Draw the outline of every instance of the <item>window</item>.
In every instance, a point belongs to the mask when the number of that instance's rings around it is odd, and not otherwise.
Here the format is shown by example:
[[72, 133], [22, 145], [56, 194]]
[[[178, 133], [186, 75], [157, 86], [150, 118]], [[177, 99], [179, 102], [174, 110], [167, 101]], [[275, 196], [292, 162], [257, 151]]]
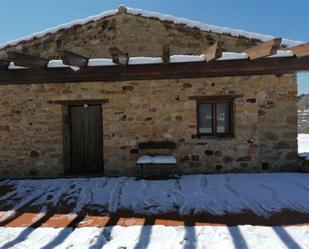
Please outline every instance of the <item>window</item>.
[[203, 99], [197, 99], [197, 115], [198, 131], [198, 135], [203, 136], [232, 136], [232, 115], [233, 99], [222, 99], [218, 98], [214, 99], [208, 98]]

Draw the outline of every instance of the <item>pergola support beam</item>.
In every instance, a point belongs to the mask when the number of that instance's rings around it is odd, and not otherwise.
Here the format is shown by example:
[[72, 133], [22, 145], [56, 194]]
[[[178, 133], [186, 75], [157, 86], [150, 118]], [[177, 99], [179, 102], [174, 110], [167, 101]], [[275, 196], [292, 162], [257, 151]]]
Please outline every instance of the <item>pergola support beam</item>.
[[0, 59], [0, 69], [8, 69], [10, 62], [10, 61], [2, 59]]
[[59, 50], [58, 52], [61, 57], [62, 60], [64, 64], [73, 66], [82, 67], [86, 67], [88, 64], [88, 60], [90, 59], [86, 57], [75, 53], [70, 51], [64, 50]]
[[222, 55], [221, 43], [216, 42], [216, 43], [211, 46], [202, 53], [202, 55], [204, 55], [207, 62], [215, 60], [218, 58], [220, 58]]
[[13, 51], [9, 51], [8, 53], [7, 51], [8, 56], [8, 60], [12, 61], [17, 66], [35, 68], [46, 68], [48, 64], [49, 60], [47, 59], [31, 55], [21, 53]]
[[110, 55], [111, 53], [112, 60], [115, 64], [127, 66], [125, 65], [128, 65], [129, 58], [128, 53], [125, 53], [118, 48], [116, 47], [112, 47], [109, 49]]
[[253, 75], [272, 75], [290, 73], [295, 73], [301, 71], [309, 71], [309, 55], [302, 57], [285, 57], [265, 58], [257, 60], [238, 60], [212, 61], [208, 63], [202, 62], [171, 63], [166, 65], [162, 64], [144, 65], [130, 65], [126, 67], [120, 66], [101, 66], [81, 68], [79, 71], [75, 72], [68, 68], [51, 68], [43, 70], [41, 69], [20, 69], [8, 70], [0, 69], [0, 84], [20, 84], [47, 83], [80, 82], [109, 81], [146, 80], [155, 79], [168, 79], [187, 78], [210, 77], [236, 76]]
[[286, 49], [291, 51], [293, 52], [295, 56], [300, 57], [305, 56], [309, 56], [309, 42], [301, 44], [300, 45], [288, 48]]
[[281, 44], [282, 40], [281, 38], [276, 38], [269, 41], [264, 42], [258, 45], [248, 49], [244, 51], [248, 56], [250, 60], [253, 60], [262, 58], [275, 54], [279, 48]]

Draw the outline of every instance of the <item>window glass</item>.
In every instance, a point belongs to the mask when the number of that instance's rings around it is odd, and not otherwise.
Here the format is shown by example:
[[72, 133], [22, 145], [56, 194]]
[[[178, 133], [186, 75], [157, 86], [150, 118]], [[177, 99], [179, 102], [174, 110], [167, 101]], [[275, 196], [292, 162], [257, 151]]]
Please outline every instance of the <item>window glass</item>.
[[199, 114], [198, 112], [199, 118], [199, 133], [212, 133], [212, 105], [210, 104], [199, 104]]
[[229, 107], [230, 109], [229, 103], [217, 103], [216, 106], [216, 120], [217, 128], [216, 126], [217, 132], [218, 133], [228, 133], [230, 129], [229, 125], [230, 113]]

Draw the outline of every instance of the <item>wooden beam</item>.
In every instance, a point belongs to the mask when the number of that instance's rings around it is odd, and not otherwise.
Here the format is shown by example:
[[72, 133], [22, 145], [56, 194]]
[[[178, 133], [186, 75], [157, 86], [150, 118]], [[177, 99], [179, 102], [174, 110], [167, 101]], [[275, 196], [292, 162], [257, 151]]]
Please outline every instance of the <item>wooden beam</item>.
[[107, 99], [79, 99], [77, 100], [64, 100], [48, 101], [48, 103], [53, 104], [70, 105], [85, 105], [83, 104], [89, 105], [104, 104], [109, 102], [109, 100]]
[[207, 62], [214, 60], [221, 57], [222, 55], [222, 53], [221, 44], [220, 44], [217, 42], [211, 46], [202, 53], [205, 57]]
[[208, 101], [220, 100], [224, 99], [225, 100], [230, 100], [238, 98], [241, 98], [245, 95], [241, 94], [234, 94], [232, 95], [212, 95], [208, 96], [203, 95], [199, 96], [189, 96], [189, 100], [210, 100]]
[[244, 51], [248, 55], [249, 59], [253, 60], [261, 58], [275, 54], [276, 52], [279, 48], [281, 44], [282, 39], [280, 38], [276, 38], [258, 45], [248, 49]]
[[0, 59], [0, 68], [3, 69], [8, 69], [8, 67], [10, 63], [10, 61], [4, 59]]
[[125, 53], [121, 51], [121, 50], [116, 47], [113, 47], [109, 49], [110, 53], [112, 57], [113, 62], [119, 65], [128, 65], [129, 57], [128, 58], [128, 53]]
[[164, 46], [163, 44], [162, 51], [162, 56], [163, 64], [169, 64], [170, 60], [170, 48], [169, 44], [165, 44]]
[[195, 78], [204, 77], [244, 76], [245, 75], [271, 75], [291, 73], [295, 73], [301, 71], [309, 71], [309, 56], [302, 57], [284, 57], [264, 58], [257, 60], [218, 60], [207, 63], [201, 62], [171, 63], [166, 65], [162, 64], [142, 65], [130, 65], [125, 67], [121, 66], [101, 66], [81, 68], [80, 70], [75, 72], [68, 68], [49, 68], [44, 70], [40, 69], [24, 69], [8, 70], [0, 69], [0, 84], [15, 84], [52, 83], [75, 82], [89, 82], [102, 81], [106, 82], [119, 81], [140, 80], [163, 79]]
[[70, 51], [64, 50], [59, 50], [58, 52], [61, 57], [62, 60], [64, 64], [73, 66], [82, 67], [86, 67], [88, 64], [88, 60], [90, 59], [86, 57], [75, 53]]
[[309, 56], [309, 42], [302, 44], [300, 44], [300, 45], [288, 48], [285, 50], [289, 50], [293, 52], [295, 56], [300, 57], [305, 56]]
[[46, 68], [48, 64], [49, 60], [44, 58], [39, 57], [21, 53], [13, 51], [9, 51], [8, 53], [7, 51], [8, 57], [8, 58], [11, 62], [12, 60], [16, 66], [28, 67], [35, 68]]

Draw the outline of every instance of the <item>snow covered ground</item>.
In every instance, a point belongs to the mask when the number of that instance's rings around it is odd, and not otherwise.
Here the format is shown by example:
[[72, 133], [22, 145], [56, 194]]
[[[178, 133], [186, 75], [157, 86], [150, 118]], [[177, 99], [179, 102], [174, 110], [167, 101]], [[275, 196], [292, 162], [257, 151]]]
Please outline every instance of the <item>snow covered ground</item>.
[[159, 226], [137, 226], [123, 227], [119, 226], [102, 228], [86, 227], [88, 228], [78, 228], [72, 231], [72, 228], [39, 228], [35, 229], [27, 228], [0, 228], [0, 248], [4, 249], [8, 248], [31, 249], [73, 248], [90, 249], [102, 248], [119, 249], [141, 249], [145, 248], [160, 249], [187, 249], [200, 248], [227, 249], [231, 248], [244, 249], [278, 249], [285, 248], [290, 249], [309, 248], [309, 226], [272, 227], [258, 226], [250, 226], [246, 225], [233, 227], [217, 226], [183, 227]]
[[309, 160], [309, 134], [298, 134], [298, 151], [299, 155], [303, 157], [307, 157]]
[[175, 212], [184, 215], [195, 213], [208, 213], [212, 215], [238, 214], [248, 210], [259, 216], [266, 217], [283, 209], [304, 213], [309, 212], [309, 174], [295, 173], [260, 173], [256, 174], [229, 174], [195, 175], [183, 176], [177, 179], [159, 180], [141, 180], [131, 177], [120, 177], [116, 178], [108, 177], [37, 180], [7, 180], [0, 182], [0, 186], [5, 185], [13, 186], [13, 190], [0, 197], [0, 208], [4, 205], [11, 210], [18, 210], [29, 203], [44, 210], [48, 207], [60, 207], [64, 203], [72, 207], [72, 212], [79, 213], [85, 209], [90, 210], [94, 208], [102, 213], [113, 213], [123, 210], [130, 210], [140, 214], [158, 214]]

